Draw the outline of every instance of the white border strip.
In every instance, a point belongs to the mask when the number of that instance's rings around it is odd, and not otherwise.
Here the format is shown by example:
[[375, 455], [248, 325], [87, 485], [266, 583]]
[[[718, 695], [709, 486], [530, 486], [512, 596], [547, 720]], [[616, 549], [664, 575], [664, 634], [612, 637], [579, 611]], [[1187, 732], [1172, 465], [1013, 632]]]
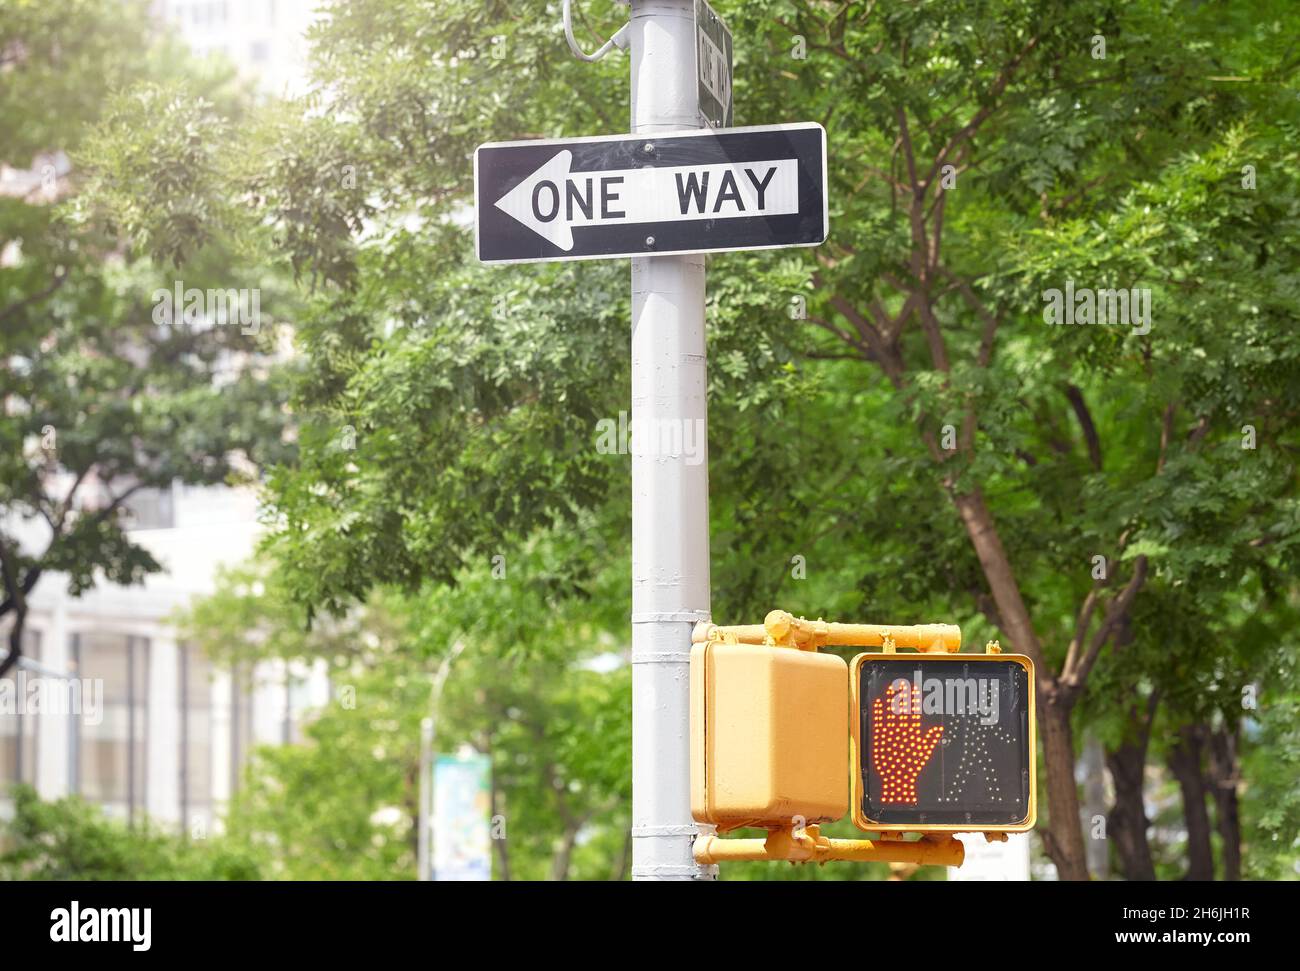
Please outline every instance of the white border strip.
[[[829, 193], [827, 135], [821, 123], [809, 122], [719, 129], [694, 129], [654, 134], [623, 134], [555, 139], [529, 139], [482, 144], [474, 152], [474, 204], [475, 256], [483, 265], [508, 265], [534, 263], [681, 255], [689, 255], [812, 247], [820, 245], [829, 238]], [[479, 207], [479, 155], [485, 148], [536, 147], [553, 146], [562, 147], [578, 144], [630, 141], [654, 141], [692, 137], [716, 137], [720, 135], [808, 130], [817, 129], [821, 133], [822, 215], [823, 239], [819, 242], [762, 244], [747, 246], [645, 251], [501, 260], [485, 260], [481, 258]]]

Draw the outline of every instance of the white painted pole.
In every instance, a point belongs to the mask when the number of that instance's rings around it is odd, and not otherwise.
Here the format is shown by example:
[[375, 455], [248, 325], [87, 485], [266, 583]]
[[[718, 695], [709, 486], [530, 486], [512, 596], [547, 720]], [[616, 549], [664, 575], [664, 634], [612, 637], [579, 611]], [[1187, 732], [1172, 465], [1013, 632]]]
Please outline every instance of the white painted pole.
[[[635, 257], [632, 261], [632, 448], [633, 878], [640, 880], [713, 879], [717, 868], [695, 864], [691, 845], [698, 829], [690, 814], [689, 765], [689, 657], [693, 624], [710, 618], [708, 512], [704, 256]], [[652, 142], [656, 134], [700, 127], [695, 70], [693, 0], [631, 0], [631, 130]]]
[[432, 752], [434, 733], [434, 724], [431, 716], [421, 720], [421, 738], [419, 764], [418, 809], [418, 825], [417, 854], [418, 880], [427, 881], [431, 879], [432, 774]]

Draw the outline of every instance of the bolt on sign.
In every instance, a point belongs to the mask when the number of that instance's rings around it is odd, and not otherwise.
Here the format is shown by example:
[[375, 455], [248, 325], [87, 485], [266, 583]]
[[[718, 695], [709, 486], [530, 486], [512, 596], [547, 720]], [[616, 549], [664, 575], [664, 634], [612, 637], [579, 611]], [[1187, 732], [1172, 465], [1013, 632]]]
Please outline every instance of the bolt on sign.
[[1033, 663], [1021, 655], [860, 654], [851, 664], [853, 773], [851, 801], [855, 825], [867, 830], [897, 830], [909, 832], [1026, 831], [1036, 822]]
[[827, 238], [826, 131], [816, 122], [737, 129], [496, 143], [480, 146], [475, 153], [476, 234], [479, 259], [486, 263], [515, 263], [724, 251], [819, 245]]

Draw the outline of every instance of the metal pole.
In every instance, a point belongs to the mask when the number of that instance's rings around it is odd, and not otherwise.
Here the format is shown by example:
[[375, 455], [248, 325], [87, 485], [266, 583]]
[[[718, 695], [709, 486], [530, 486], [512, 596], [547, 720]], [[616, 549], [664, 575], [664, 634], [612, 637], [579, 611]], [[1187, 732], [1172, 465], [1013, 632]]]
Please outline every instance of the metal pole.
[[431, 811], [432, 789], [431, 771], [434, 725], [432, 717], [427, 717], [421, 721], [421, 736], [419, 766], [418, 850], [417, 854], [418, 868], [418, 880], [427, 881], [431, 879], [430, 861], [432, 816]]
[[418, 879], [425, 881], [433, 880], [434, 800], [435, 796], [433, 783], [434, 745], [436, 741], [441, 698], [448, 677], [455, 661], [465, 648], [465, 641], [455, 641], [431, 678], [429, 715], [421, 723], [420, 777], [419, 794], [419, 828], [417, 850]]
[[[712, 879], [717, 869], [694, 862], [691, 843], [699, 830], [690, 813], [689, 766], [689, 659], [693, 624], [710, 618], [707, 471], [706, 356], [704, 326], [705, 277], [703, 256], [636, 257], [632, 261], [632, 448], [633, 878], [639, 880]], [[693, 0], [631, 0], [631, 131], [645, 135], [652, 155], [654, 134], [700, 127], [696, 84]]]

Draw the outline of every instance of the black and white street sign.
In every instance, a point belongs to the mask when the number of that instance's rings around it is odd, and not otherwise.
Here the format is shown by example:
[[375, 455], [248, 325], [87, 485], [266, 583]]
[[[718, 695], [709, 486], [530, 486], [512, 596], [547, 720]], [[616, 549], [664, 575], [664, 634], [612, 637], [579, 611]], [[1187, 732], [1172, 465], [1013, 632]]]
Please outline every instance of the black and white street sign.
[[705, 0], [694, 0], [698, 94], [699, 110], [707, 126], [715, 128], [729, 128], [734, 124], [732, 91], [733, 45], [731, 33], [722, 20]]
[[479, 260], [488, 263], [513, 263], [726, 251], [818, 245], [828, 233], [825, 130], [815, 122], [724, 130], [483, 144], [475, 153], [476, 231]]

